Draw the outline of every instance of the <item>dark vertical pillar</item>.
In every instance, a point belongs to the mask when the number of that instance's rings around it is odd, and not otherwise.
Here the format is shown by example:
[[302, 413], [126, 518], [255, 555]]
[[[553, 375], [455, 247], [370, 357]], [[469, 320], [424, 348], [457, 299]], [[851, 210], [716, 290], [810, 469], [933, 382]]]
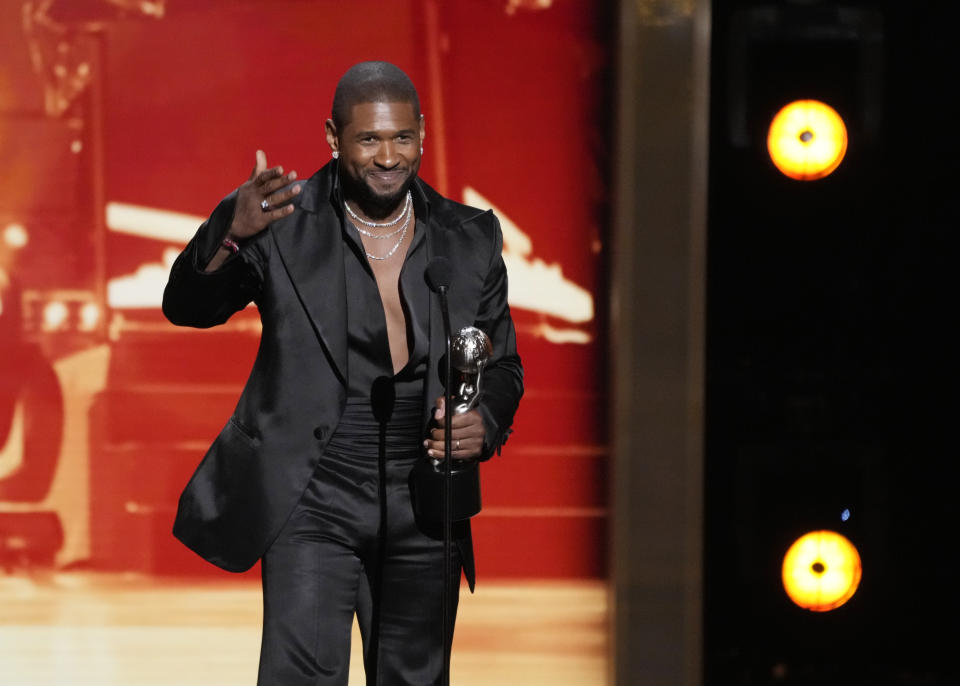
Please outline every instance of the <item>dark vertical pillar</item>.
[[710, 3], [706, 0], [621, 0], [619, 22], [618, 123], [615, 222], [612, 243], [611, 369], [613, 410], [611, 683], [617, 685], [692, 685], [702, 683], [702, 526], [704, 317], [709, 38]]

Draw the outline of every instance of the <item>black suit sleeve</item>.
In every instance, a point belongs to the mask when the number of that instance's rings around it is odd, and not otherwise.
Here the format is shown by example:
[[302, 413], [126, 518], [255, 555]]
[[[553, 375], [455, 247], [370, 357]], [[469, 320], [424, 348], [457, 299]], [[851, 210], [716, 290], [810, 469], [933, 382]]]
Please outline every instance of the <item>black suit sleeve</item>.
[[176, 325], [208, 328], [225, 322], [231, 315], [257, 299], [261, 289], [266, 258], [265, 249], [270, 243], [262, 239], [270, 228], [244, 243], [239, 254], [232, 255], [215, 271], [205, 273], [204, 268], [216, 253], [232, 222], [236, 196], [235, 191], [222, 201], [180, 254], [174, 263], [164, 293], [162, 307], [165, 316]]
[[493, 355], [483, 371], [482, 388], [479, 406], [487, 431], [482, 458], [487, 460], [495, 452], [499, 453], [500, 448], [511, 431], [514, 415], [523, 394], [523, 370], [516, 346], [516, 335], [507, 300], [507, 272], [501, 255], [503, 240], [499, 222], [493, 217], [495, 231], [490, 262], [482, 293], [475, 326], [483, 331], [490, 337], [493, 348]]

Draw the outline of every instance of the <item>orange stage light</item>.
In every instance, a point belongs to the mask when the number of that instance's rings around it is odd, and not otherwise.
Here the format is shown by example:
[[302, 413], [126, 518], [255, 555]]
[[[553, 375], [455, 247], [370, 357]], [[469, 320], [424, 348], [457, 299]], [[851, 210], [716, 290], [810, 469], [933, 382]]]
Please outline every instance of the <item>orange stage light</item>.
[[782, 579], [785, 590], [793, 602], [803, 608], [818, 612], [825, 612], [839, 607], [848, 601], [857, 590], [862, 574], [861, 559], [855, 546], [842, 535], [831, 531], [821, 530], [808, 533], [796, 540], [789, 548], [784, 558], [782, 568]]
[[18, 249], [26, 246], [29, 241], [29, 235], [25, 227], [19, 223], [10, 223], [5, 228], [3, 232], [3, 239], [4, 243], [12, 248]]
[[783, 107], [772, 119], [766, 144], [772, 161], [781, 172], [790, 178], [807, 181], [822, 178], [833, 172], [843, 160], [847, 147], [847, 132], [842, 118], [832, 107], [815, 100], [797, 100]]
[[94, 331], [99, 323], [100, 319], [100, 308], [96, 303], [88, 302], [83, 305], [79, 311], [79, 319], [78, 328], [82, 331]]
[[67, 306], [64, 302], [58, 300], [47, 303], [43, 310], [43, 329], [46, 331], [54, 331], [65, 328], [69, 314], [69, 310]]

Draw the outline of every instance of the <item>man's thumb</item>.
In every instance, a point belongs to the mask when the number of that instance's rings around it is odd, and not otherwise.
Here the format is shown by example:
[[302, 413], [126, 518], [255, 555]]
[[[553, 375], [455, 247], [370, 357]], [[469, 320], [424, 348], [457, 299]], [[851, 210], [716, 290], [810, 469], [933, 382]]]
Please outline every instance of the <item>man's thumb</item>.
[[261, 150], [257, 150], [255, 154], [256, 159], [255, 166], [249, 179], [252, 180], [267, 168], [267, 162], [265, 152]]

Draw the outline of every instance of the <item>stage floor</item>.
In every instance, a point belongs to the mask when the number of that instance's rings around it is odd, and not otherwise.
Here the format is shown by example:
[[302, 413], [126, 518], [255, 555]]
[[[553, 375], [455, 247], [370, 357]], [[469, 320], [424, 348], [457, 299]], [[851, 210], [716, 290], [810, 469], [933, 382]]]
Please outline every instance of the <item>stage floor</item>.
[[[259, 585], [247, 582], [194, 582], [138, 576], [73, 572], [34, 577], [0, 575], [0, 685], [7, 686], [235, 686], [255, 683], [260, 638], [261, 604]], [[543, 581], [509, 582], [481, 581], [476, 594], [462, 593], [454, 645], [452, 681], [457, 686], [602, 686], [606, 680], [606, 589], [604, 583]], [[359, 652], [359, 637], [355, 627], [350, 686], [363, 686], [363, 675]]]

